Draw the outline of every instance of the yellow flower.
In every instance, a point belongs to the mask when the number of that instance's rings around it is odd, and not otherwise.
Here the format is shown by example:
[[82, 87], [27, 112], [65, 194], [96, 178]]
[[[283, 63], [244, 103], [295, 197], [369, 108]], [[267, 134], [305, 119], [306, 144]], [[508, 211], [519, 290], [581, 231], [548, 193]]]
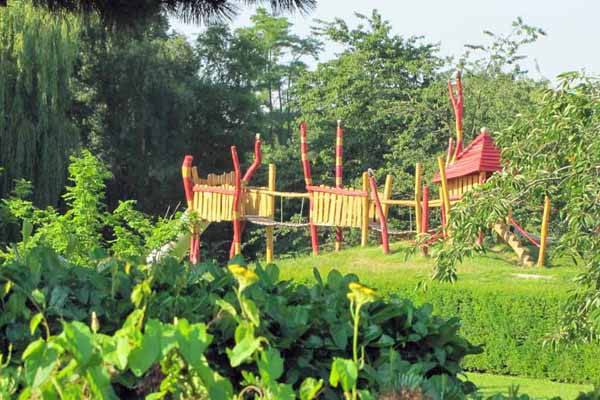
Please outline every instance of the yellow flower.
[[260, 280], [259, 279], [256, 273], [240, 265], [236, 264], [232, 264], [227, 267], [231, 272], [239, 285], [240, 292], [257, 281]]
[[350, 291], [347, 296], [351, 301], [353, 300], [357, 302], [358, 304], [362, 305], [376, 300], [376, 296], [377, 298], [375, 290], [356, 282], [350, 282], [349, 287]]

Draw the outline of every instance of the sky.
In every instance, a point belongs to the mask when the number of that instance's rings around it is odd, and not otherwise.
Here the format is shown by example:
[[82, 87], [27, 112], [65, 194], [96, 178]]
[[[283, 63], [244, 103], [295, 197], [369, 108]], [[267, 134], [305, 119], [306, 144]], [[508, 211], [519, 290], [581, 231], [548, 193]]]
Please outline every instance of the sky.
[[[506, 34], [511, 31], [511, 23], [520, 15], [526, 24], [545, 29], [547, 36], [539, 38], [537, 42], [527, 46], [522, 52], [530, 58], [524, 65], [529, 69], [532, 77], [543, 77], [553, 81], [560, 72], [582, 70], [594, 74], [600, 74], [600, 52], [596, 47], [600, 38], [600, 0], [386, 0], [351, 0], [337, 1], [318, 0], [317, 8], [307, 15], [287, 14], [294, 25], [292, 31], [301, 36], [308, 36], [314, 18], [329, 21], [337, 17], [344, 19], [351, 26], [356, 26], [355, 12], [369, 15], [376, 8], [385, 19], [390, 21], [394, 33], [407, 37], [424, 35], [427, 42], [441, 44], [441, 55], [458, 57], [465, 52], [464, 44], [487, 43], [482, 30], [489, 30], [495, 33]], [[173, 29], [191, 38], [196, 36], [203, 29], [201, 25], [185, 24], [172, 19]], [[246, 7], [230, 22], [234, 28], [248, 25], [254, 9]], [[320, 61], [335, 57], [336, 47], [327, 46]]]

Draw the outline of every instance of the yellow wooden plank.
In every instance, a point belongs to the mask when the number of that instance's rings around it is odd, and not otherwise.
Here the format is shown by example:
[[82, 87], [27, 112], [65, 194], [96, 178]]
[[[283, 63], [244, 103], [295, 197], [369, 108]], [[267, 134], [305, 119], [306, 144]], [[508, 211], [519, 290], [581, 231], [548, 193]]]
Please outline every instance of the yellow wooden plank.
[[324, 214], [323, 215], [323, 223], [328, 225], [329, 221], [330, 210], [331, 200], [331, 196], [329, 193], [325, 193], [324, 196], [324, 205], [323, 210]]
[[321, 213], [322, 215], [321, 207], [322, 209], [321, 193], [319, 192], [313, 192], [314, 200], [314, 222], [316, 223], [320, 223]]
[[327, 222], [328, 220], [328, 225], [334, 225], [335, 217], [335, 207], [337, 199], [335, 194], [329, 194], [329, 208], [328, 217]]
[[194, 192], [194, 195], [192, 203], [192, 211], [193, 211], [197, 210], [198, 206], [199, 198], [199, 194], [198, 192]]
[[343, 226], [341, 225], [342, 217], [342, 206], [343, 198], [346, 196], [341, 195], [337, 195], [335, 220], [335, 224], [339, 226]]

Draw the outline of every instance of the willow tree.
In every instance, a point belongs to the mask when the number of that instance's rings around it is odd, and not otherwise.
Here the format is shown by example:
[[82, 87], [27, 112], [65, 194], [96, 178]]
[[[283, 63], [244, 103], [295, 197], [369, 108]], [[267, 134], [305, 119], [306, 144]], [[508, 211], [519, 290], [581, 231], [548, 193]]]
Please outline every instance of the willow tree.
[[68, 157], [77, 141], [75, 129], [69, 118], [71, 99], [69, 84], [77, 49], [78, 25], [74, 17], [60, 13], [51, 14], [41, 9], [33, 7], [28, 0], [13, 0], [5, 7], [0, 8], [0, 164], [4, 170], [0, 180], [0, 198], [10, 190], [15, 179], [24, 178], [32, 182], [35, 189], [35, 200], [42, 204], [52, 204], [58, 201], [61, 188], [64, 187]]

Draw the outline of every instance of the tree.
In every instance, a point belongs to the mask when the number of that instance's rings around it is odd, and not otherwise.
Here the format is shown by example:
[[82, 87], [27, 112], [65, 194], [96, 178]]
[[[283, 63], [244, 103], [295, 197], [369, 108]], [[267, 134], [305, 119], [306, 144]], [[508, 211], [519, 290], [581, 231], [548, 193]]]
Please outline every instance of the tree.
[[[203, 21], [218, 18], [229, 18], [235, 15], [242, 5], [267, 3], [265, 0], [134, 0], [116, 0], [111, 1], [97, 0], [33, 0], [34, 4], [55, 11], [74, 11], [87, 13], [92, 15], [99, 14], [105, 21], [123, 24], [133, 24], [148, 17], [152, 18], [163, 11], [173, 14], [186, 20]], [[268, 0], [268, 2], [275, 11], [294, 11], [307, 12], [316, 6], [316, 0]]]
[[301, 38], [290, 33], [292, 25], [285, 17], [275, 17], [271, 15], [263, 8], [259, 8], [251, 18], [252, 26], [236, 30], [236, 40], [245, 41], [254, 45], [256, 49], [256, 53], [262, 59], [256, 64], [258, 68], [257, 85], [262, 103], [267, 110], [266, 119], [266, 127], [268, 138], [277, 143], [284, 143], [291, 136], [293, 121], [296, 116], [296, 110], [292, 110], [291, 92], [298, 77], [307, 69], [307, 65], [302, 61], [306, 57], [316, 58], [321, 46], [320, 41], [314, 38]]
[[70, 80], [78, 47], [78, 36], [79, 24], [74, 17], [53, 14], [34, 8], [28, 1], [14, 0], [5, 8], [0, 9], [0, 164], [5, 169], [0, 178], [0, 198], [12, 190], [14, 179], [25, 178], [34, 184], [36, 202], [46, 205], [56, 205], [66, 178], [66, 171], [69, 154], [78, 144], [77, 131], [71, 120], [70, 111], [72, 100]]
[[[413, 114], [414, 109], [421, 106], [420, 102], [422, 90], [439, 81], [439, 71], [444, 62], [437, 55], [437, 46], [424, 43], [418, 37], [405, 38], [391, 34], [391, 25], [374, 10], [371, 16], [356, 14], [362, 23], [352, 30], [344, 21], [338, 19], [330, 23], [320, 21], [314, 33], [340, 45], [343, 49], [335, 59], [319, 64], [315, 70], [302, 75], [296, 85], [294, 93], [300, 112], [299, 120], [307, 121], [315, 180], [330, 183], [333, 176], [335, 128], [336, 120], [341, 120], [346, 133], [344, 141], [344, 174], [348, 177], [357, 178], [368, 168], [378, 169], [379, 177], [385, 172], [392, 172], [398, 176], [410, 174], [413, 163], [405, 158], [411, 150], [390, 154], [390, 150], [398, 148], [398, 143], [404, 140], [419, 141], [419, 135], [431, 134], [425, 129], [420, 131], [419, 117]], [[296, 174], [296, 178], [288, 177], [291, 185], [301, 186], [302, 173], [300, 169], [298, 136], [294, 135], [291, 141], [278, 151], [278, 157], [282, 160], [296, 159], [295, 168], [287, 172]], [[406, 180], [397, 179], [397, 191], [407, 190]], [[433, 138], [432, 146], [439, 150], [445, 140]], [[346, 180], [347, 185], [354, 183]]]
[[139, 205], [144, 211], [162, 213], [168, 207], [175, 207], [181, 200], [179, 166], [184, 154], [192, 154], [198, 158], [201, 173], [206, 174], [209, 170], [231, 170], [228, 147], [236, 143], [241, 152], [250, 148], [254, 129], [251, 124], [257, 107], [249, 89], [232, 86], [219, 75], [206, 76], [198, 51], [181, 36], [169, 34], [166, 16], [157, 16], [153, 22], [133, 33], [114, 32], [99, 22], [88, 26], [84, 31], [83, 48], [77, 79], [79, 86], [78, 120], [84, 133], [84, 144], [106, 160], [115, 178], [107, 184], [109, 205], [115, 205], [118, 199], [139, 198]]

